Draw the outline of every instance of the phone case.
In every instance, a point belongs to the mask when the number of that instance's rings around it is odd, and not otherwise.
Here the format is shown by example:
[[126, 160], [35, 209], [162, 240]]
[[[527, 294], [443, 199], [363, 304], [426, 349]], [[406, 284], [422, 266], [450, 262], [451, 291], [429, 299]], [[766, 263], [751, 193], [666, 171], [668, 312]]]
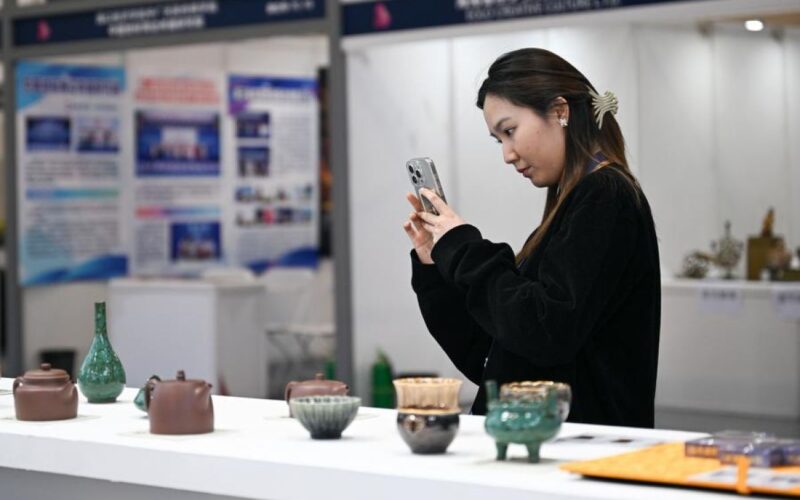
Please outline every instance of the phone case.
[[429, 158], [424, 158], [416, 158], [409, 160], [406, 164], [406, 169], [417, 196], [420, 200], [426, 212], [439, 215], [437, 211], [427, 198], [420, 195], [419, 191], [423, 186], [435, 192], [446, 203], [446, 199], [433, 161]]

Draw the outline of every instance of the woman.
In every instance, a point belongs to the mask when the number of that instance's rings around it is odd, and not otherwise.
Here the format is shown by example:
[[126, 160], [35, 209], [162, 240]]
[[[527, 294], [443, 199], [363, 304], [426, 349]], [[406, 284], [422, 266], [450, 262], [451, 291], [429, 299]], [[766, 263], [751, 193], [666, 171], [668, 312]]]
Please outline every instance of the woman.
[[657, 241], [649, 204], [627, 165], [622, 134], [615, 118], [616, 99], [610, 92], [600, 97], [586, 77], [559, 56], [542, 49], [522, 49], [503, 55], [493, 63], [478, 93], [477, 106], [482, 109], [489, 132], [502, 146], [503, 158], [536, 187], [548, 189], [543, 219], [516, 256], [507, 244], [491, 243], [428, 189], [421, 192], [438, 209], [439, 216], [423, 212], [420, 202], [411, 192], [406, 196], [414, 209], [403, 226], [412, 243], [412, 284], [428, 329], [460, 371], [481, 388], [471, 410], [476, 414], [486, 413], [485, 381], [554, 380], [570, 384], [574, 396], [568, 421], [595, 424], [653, 427], [660, 316], [660, 283]]

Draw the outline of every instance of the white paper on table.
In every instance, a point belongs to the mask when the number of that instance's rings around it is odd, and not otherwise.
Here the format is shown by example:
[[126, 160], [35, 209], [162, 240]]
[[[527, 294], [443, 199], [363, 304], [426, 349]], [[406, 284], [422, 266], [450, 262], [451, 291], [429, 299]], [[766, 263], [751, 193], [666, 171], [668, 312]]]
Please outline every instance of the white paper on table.
[[585, 433], [577, 435], [558, 438], [552, 443], [569, 443], [585, 445], [602, 445], [606, 446], [610, 445], [634, 448], [642, 448], [661, 444], [665, 441], [657, 439], [642, 437], [618, 435], [605, 435]]
[[725, 287], [703, 287], [698, 290], [698, 307], [700, 311], [708, 313], [739, 314], [742, 312], [744, 306], [743, 295], [740, 289]]
[[[779, 473], [767, 468], [750, 468], [748, 471], [748, 477], [746, 482], [748, 486], [756, 486], [781, 490], [791, 490], [800, 487], [800, 474], [792, 473]], [[736, 467], [729, 466], [718, 470], [699, 474], [690, 477], [689, 480], [693, 481], [734, 485], [737, 481], [737, 471]]]
[[800, 319], [800, 289], [792, 289], [774, 288], [772, 294], [772, 301], [776, 312], [780, 317], [788, 319]]

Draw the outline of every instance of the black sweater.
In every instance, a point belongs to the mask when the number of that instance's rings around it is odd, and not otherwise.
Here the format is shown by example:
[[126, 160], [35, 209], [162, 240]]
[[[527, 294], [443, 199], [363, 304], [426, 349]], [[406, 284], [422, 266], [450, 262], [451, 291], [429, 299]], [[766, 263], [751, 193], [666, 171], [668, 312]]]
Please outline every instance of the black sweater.
[[644, 194], [611, 165], [586, 175], [566, 198], [537, 249], [518, 268], [511, 247], [485, 240], [475, 226], [463, 225], [450, 230], [433, 246], [432, 265], [422, 264], [412, 249], [412, 282], [426, 326], [457, 368], [480, 388], [472, 409], [473, 414], [484, 414], [486, 406], [484, 381], [552, 380], [570, 383], [574, 395], [568, 421], [595, 424], [653, 427], [660, 316], [660, 271], [656, 236], [651, 212]]

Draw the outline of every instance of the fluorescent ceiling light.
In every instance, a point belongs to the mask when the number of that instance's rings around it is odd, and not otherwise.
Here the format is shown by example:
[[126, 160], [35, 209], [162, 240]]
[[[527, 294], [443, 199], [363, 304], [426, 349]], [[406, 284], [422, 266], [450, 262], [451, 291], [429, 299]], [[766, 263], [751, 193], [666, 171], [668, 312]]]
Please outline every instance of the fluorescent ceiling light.
[[764, 28], [764, 23], [760, 20], [756, 19], [753, 19], [745, 21], [745, 27], [748, 31], [755, 32], [762, 31]]

